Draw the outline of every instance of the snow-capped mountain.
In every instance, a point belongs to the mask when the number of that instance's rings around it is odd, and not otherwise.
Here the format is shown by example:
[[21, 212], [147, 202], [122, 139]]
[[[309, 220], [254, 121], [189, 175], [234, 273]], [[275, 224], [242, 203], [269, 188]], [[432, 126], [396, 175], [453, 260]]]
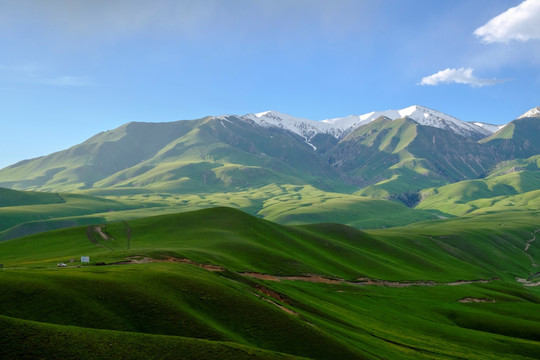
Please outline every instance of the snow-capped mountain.
[[304, 138], [306, 142], [315, 148], [309, 141], [316, 135], [322, 133], [331, 135], [339, 139], [355, 129], [359, 127], [367, 124], [381, 117], [385, 117], [391, 120], [394, 120], [406, 117], [421, 125], [429, 126], [449, 130], [460, 135], [473, 138], [480, 138], [488, 136], [499, 130], [502, 126], [478, 122], [465, 122], [436, 110], [430, 109], [419, 105], [415, 105], [399, 110], [376, 111], [360, 115], [354, 115], [317, 121], [295, 117], [275, 111], [268, 111], [255, 114], [248, 114], [241, 117], [242, 119], [252, 121], [264, 127], [278, 127], [290, 131], [299, 135]]
[[487, 123], [479, 122], [474, 122], [474, 124], [485, 129], [492, 134], [496, 132], [506, 126], [507, 124], [500, 125], [496, 125]]
[[540, 108], [527, 112], [522, 119], [512, 120], [512, 131], [499, 131], [489, 136], [484, 136], [498, 129], [496, 125], [464, 122], [440, 112], [419, 106], [413, 106], [400, 110], [391, 110], [318, 121], [299, 118], [273, 111], [255, 114], [210, 116], [198, 119], [161, 123], [131, 122], [109, 131], [100, 133], [71, 148], [38, 158], [23, 161], [0, 170], [0, 187], [57, 192], [75, 189], [104, 188], [150, 188], [173, 193], [194, 191], [201, 192], [245, 189], [272, 184], [287, 185], [307, 184], [326, 189], [381, 187], [366, 190], [365, 194], [388, 194], [389, 189], [397, 189], [396, 197], [404, 191], [415, 191], [438, 184], [482, 177], [501, 161], [524, 159], [540, 154]]
[[331, 124], [307, 119], [294, 117], [290, 115], [281, 113], [276, 111], [267, 111], [254, 114], [249, 114], [239, 117], [244, 120], [252, 121], [261, 126], [266, 127], [278, 127], [292, 132], [304, 138], [306, 142], [316, 150], [316, 148], [310, 141], [315, 135], [323, 133], [330, 134], [337, 138], [343, 137], [343, 131], [335, 127]]
[[540, 107], [536, 107], [528, 111], [519, 117], [519, 118], [534, 117], [540, 117]]

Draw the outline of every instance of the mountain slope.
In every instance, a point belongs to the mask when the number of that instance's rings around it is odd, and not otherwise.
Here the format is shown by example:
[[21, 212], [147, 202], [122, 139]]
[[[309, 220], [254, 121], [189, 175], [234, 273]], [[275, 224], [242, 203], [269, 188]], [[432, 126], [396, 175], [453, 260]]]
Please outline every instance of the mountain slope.
[[533, 116], [521, 117], [509, 123], [503, 128], [480, 142], [485, 146], [488, 147], [495, 157], [500, 159], [500, 161], [518, 158], [527, 158], [534, 155], [540, 154], [540, 115], [530, 112]]
[[477, 177], [488, 170], [494, 164], [491, 154], [474, 140], [436, 127], [421, 125], [407, 117], [401, 119], [391, 120], [387, 118], [381, 118], [359, 128], [348, 135], [327, 154], [329, 162], [346, 176], [347, 181], [352, 182], [363, 188], [356, 194], [380, 197], [386, 197], [418, 191], [418, 190], [460, 180]]
[[[526, 253], [522, 248], [537, 229], [537, 211], [518, 214], [500, 214], [429, 222], [403, 228], [362, 232], [337, 224], [284, 227], [227, 208], [215, 208], [196, 212], [163, 216], [107, 225], [98, 231], [93, 227], [74, 228], [0, 243], [5, 268], [0, 279], [0, 324], [0, 354], [5, 358], [62, 352], [67, 340], [70, 345], [65, 352], [89, 357], [88, 352], [115, 354], [121, 350], [148, 353], [148, 349], [160, 349], [159, 357], [200, 357], [225, 359], [243, 357], [284, 357], [288, 354], [316, 359], [373, 359], [446, 359], [453, 357], [472, 359], [534, 359], [539, 352], [539, 290], [516, 281], [516, 276], [525, 281], [540, 255], [538, 244], [533, 241]], [[57, 268], [55, 263], [88, 254], [93, 264], [105, 262], [111, 265]], [[92, 230], [98, 243], [94, 244], [87, 237]], [[20, 344], [33, 345], [23, 349]]]
[[95, 182], [124, 169], [135, 165], [151, 157], [165, 145], [179, 136], [186, 133], [199, 124], [200, 120], [165, 123], [129, 123], [114, 130], [101, 133], [96, 135], [82, 143], [65, 150], [43, 157], [24, 161], [2, 169], [0, 177], [2, 186], [20, 189], [38, 189], [52, 192], [56, 189], [72, 190], [92, 187]]
[[68, 190], [105, 187], [132, 188], [149, 187], [154, 189], [172, 191], [203, 191], [208, 192], [265, 185], [269, 182], [299, 184], [311, 183], [322, 188], [333, 188], [340, 185], [328, 179], [336, 177], [334, 171], [327, 165], [320, 162], [317, 154], [297, 136], [285, 130], [249, 125], [235, 117], [223, 118], [212, 118], [163, 124], [132, 123], [106, 133], [100, 134], [73, 148], [44, 157], [13, 165], [0, 171], [0, 185], [15, 188], [30, 188], [50, 191], [56, 189]]
[[134, 209], [137, 205], [124, 203], [124, 202], [84, 195], [76, 194], [50, 193], [24, 192], [0, 188], [0, 236], [0, 241], [44, 231], [95, 222], [96, 218], [86, 218], [100, 214], [108, 213], [114, 211], [122, 211]]
[[212, 193], [244, 190], [263, 187], [270, 184], [287, 185], [310, 185], [326, 191], [337, 191], [399, 200], [410, 206], [418, 202], [418, 191], [458, 181], [483, 177], [499, 162], [540, 154], [540, 117], [521, 117], [481, 141], [477, 140], [499, 128], [495, 125], [463, 122], [438, 111], [419, 106], [413, 106], [402, 110], [368, 113], [357, 118], [349, 117], [319, 122], [296, 118], [275, 111], [241, 116], [229, 115], [169, 123], [131, 123], [114, 130], [99, 134], [79, 145], [44, 157], [25, 161], [0, 170], [0, 186], [18, 189], [49, 191], [65, 191], [101, 189], [101, 194], [166, 193]]
[[404, 109], [398, 110], [377, 111], [358, 116], [350, 116], [343, 118], [338, 118], [323, 120], [322, 122], [334, 125], [345, 134], [357, 128], [362, 125], [366, 125], [380, 117], [384, 117], [393, 120], [400, 119], [406, 117], [421, 125], [430, 126], [450, 131], [463, 136], [475, 139], [479, 139], [492, 134], [496, 126], [489, 124], [465, 122], [436, 110], [417, 105], [414, 105]]
[[[459, 216], [473, 213], [495, 211], [522, 211], [528, 209], [537, 209], [540, 205], [538, 201], [523, 203], [518, 206], [512, 206], [520, 203], [519, 198], [530, 196], [540, 190], [540, 171], [531, 172], [527, 171], [519, 171], [495, 177], [490, 177], [485, 179], [469, 180], [458, 182], [440, 187], [424, 190], [421, 195], [422, 199], [416, 208], [438, 210], [445, 213]], [[504, 203], [508, 203], [509, 207], [501, 207]]]

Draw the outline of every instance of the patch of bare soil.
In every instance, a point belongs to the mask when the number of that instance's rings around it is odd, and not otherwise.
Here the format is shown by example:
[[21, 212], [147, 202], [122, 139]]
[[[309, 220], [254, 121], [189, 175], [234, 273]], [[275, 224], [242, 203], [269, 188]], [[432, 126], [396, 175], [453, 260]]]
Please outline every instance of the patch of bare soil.
[[524, 251], [530, 260], [533, 267], [538, 267], [533, 258], [527, 251], [528, 251], [531, 245], [531, 243], [535, 241], [536, 239], [536, 235], [540, 230], [539, 228], [532, 233], [532, 238], [528, 240], [527, 241], [525, 245]]
[[540, 286], [540, 281], [532, 281], [522, 278], [515, 278], [516, 282], [522, 283], [524, 286], [533, 287]]
[[277, 282], [282, 280], [299, 281], [303, 281], [316, 283], [337, 284], [344, 284], [364, 286], [376, 286], [395, 287], [400, 288], [414, 286], [430, 286], [445, 285], [452, 286], [476, 283], [488, 283], [496, 279], [491, 279], [487, 280], [483, 279], [471, 280], [460, 280], [448, 283], [439, 283], [432, 281], [391, 281], [367, 278], [359, 278], [354, 281], [348, 281], [343, 279], [329, 278], [319, 275], [293, 276], [277, 276], [252, 272], [244, 272], [238, 274], [248, 277], [269, 281], [275, 281]]
[[263, 280], [279, 282], [280, 280], [280, 278], [276, 276], [265, 274], [258, 273], [252, 272], [244, 272], [242, 273], [238, 273], [243, 276], [244, 276], [258, 279]]
[[459, 300], [458, 301], [458, 302], [463, 303], [495, 303], [495, 300], [491, 299], [484, 298], [466, 297]]
[[100, 226], [95, 226], [94, 229], [94, 231], [98, 233], [104, 240], [110, 240], [114, 238], [109, 234], [103, 231], [102, 227]]
[[139, 256], [130, 256], [126, 262], [122, 262], [122, 264], [134, 264], [149, 263], [153, 261], [153, 259], [147, 257]]
[[262, 280], [273, 281], [278, 282], [282, 280], [299, 281], [303, 281], [317, 283], [338, 284], [346, 281], [342, 279], [332, 279], [324, 277], [320, 275], [291, 276], [277, 276], [259, 273], [253, 272], [244, 272], [239, 274], [241, 275]]
[[337, 284], [342, 283], [346, 280], [340, 279], [334, 279], [328, 278], [318, 275], [308, 275], [306, 276], [290, 276], [282, 277], [282, 279], [286, 280], [299, 281], [303, 281], [316, 283]]
[[255, 288], [258, 292], [259, 292], [275, 299], [279, 301], [284, 303], [288, 303], [288, 300], [285, 298], [280, 294], [279, 293], [260, 285], [256, 285]]
[[[345, 284], [361, 286], [380, 286], [400, 288], [414, 286], [433, 286], [444, 285], [453, 286], [477, 283], [488, 283], [497, 279], [496, 278], [487, 280], [483, 279], [469, 280], [459, 280], [454, 282], [444, 283], [439, 283], [432, 281], [392, 281], [368, 278], [359, 278], [354, 281], [348, 281], [344, 279], [336, 278], [330, 278], [319, 275], [313, 274], [298, 276], [278, 276], [254, 272], [241, 272], [237, 274], [244, 276], [261, 280], [278, 282], [283, 280], [330, 284]], [[146, 257], [138, 256], [128, 257], [128, 260], [116, 263], [113, 265], [133, 264], [137, 264], [155, 262], [184, 263], [200, 267], [208, 271], [218, 272], [227, 271], [224, 267], [217, 265], [198, 263], [186, 258], [178, 258], [169, 256], [161, 259], [153, 259]], [[269, 296], [276, 298], [269, 293], [265, 294]], [[536, 285], [527, 285], [530, 286], [538, 286]], [[259, 288], [257, 291], [262, 292]], [[282, 299], [275, 298], [281, 301]]]
[[446, 285], [453, 286], [469, 284], [476, 283], [488, 283], [497, 279], [486, 280], [482, 279], [479, 279], [475, 280], [459, 280], [454, 282], [446, 283]]
[[146, 257], [142, 257], [136, 256], [138, 257], [129, 257], [127, 261], [115, 263], [113, 264], [130, 264], [153, 263], [157, 262], [178, 263], [184, 263], [200, 267], [206, 270], [214, 272], [219, 272], [227, 270], [222, 267], [217, 265], [207, 264], [198, 263], [186, 258], [177, 258], [169, 256], [161, 259], [154, 259]]
[[432, 281], [390, 281], [377, 279], [363, 278], [359, 278], [354, 282], [347, 282], [348, 284], [359, 285], [385, 286], [386, 287], [398, 287], [398, 288], [414, 286], [434, 286], [439, 285]]
[[[257, 285], [255, 288], [259, 293], [264, 294], [277, 300], [286, 303], [288, 303], [280, 294], [274, 291], [269, 289], [262, 286]], [[252, 294], [265, 301], [277, 307], [281, 310], [287, 313], [295, 316], [299, 316], [299, 314], [292, 310], [272, 300], [255, 293], [252, 293]]]
[[266, 298], [261, 298], [264, 300], [274, 305], [283, 311], [287, 313], [291, 314], [295, 316], [299, 316], [299, 314], [292, 310], [288, 308]]

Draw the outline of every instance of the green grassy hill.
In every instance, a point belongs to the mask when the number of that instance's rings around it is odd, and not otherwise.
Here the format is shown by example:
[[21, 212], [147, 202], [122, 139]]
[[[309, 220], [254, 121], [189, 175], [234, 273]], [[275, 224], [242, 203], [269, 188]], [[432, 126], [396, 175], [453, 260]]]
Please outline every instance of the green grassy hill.
[[[46, 231], [80, 225], [133, 219], [162, 214], [190, 211], [217, 206], [227, 206], [236, 208], [257, 216], [283, 224], [330, 222], [342, 223], [359, 228], [379, 228], [403, 225], [424, 220], [435, 219], [436, 215], [427, 211], [410, 209], [398, 203], [353, 195], [323, 191], [310, 186], [286, 185], [270, 185], [262, 187], [232, 192], [217, 193], [177, 194], [145, 191], [139, 194], [109, 196], [106, 198], [86, 195], [28, 192], [24, 192], [5, 189], [3, 200], [7, 206], [0, 207], [0, 240], [4, 240]], [[89, 190], [85, 194], [100, 194], [99, 190]]]
[[[65, 229], [2, 242], [0, 246], [0, 261], [5, 265], [0, 274], [0, 356], [9, 360], [26, 356], [49, 358], [61, 353], [68, 357], [97, 358], [114, 354], [126, 358], [270, 358], [287, 358], [291, 355], [316, 359], [350, 358], [433, 359], [461, 358], [474, 359], [535, 359], [540, 349], [540, 291], [515, 281], [516, 277], [535, 282], [533, 261], [540, 262], [540, 245], [533, 241], [525, 252], [525, 245], [539, 227], [538, 212], [499, 214], [425, 222], [399, 228], [363, 232], [338, 224], [281, 226], [226, 207], [108, 224], [98, 229], [94, 226]], [[76, 266], [81, 255], [91, 256], [90, 266], [57, 268], [56, 263], [63, 261]], [[98, 263], [112, 264], [103, 266], [91, 266]]]
[[536, 117], [534, 118], [522, 118], [514, 120], [510, 123], [491, 136], [480, 141], [481, 144], [488, 148], [492, 149], [493, 154], [499, 161], [518, 158], [527, 158], [540, 153], [540, 119]]
[[518, 211], [539, 209], [540, 203], [536, 195], [540, 187], [540, 171], [528, 171], [524, 169], [516, 171], [509, 172], [502, 170], [511, 168], [517, 170], [514, 165], [516, 161], [501, 164], [495, 171], [494, 174], [483, 179], [463, 181], [423, 191], [421, 195], [422, 200], [416, 208], [426, 210], [437, 210], [443, 213], [457, 216], [482, 212], [511, 211]]
[[308, 184], [327, 189], [341, 189], [347, 187], [339, 178], [331, 166], [321, 161], [319, 155], [297, 135], [277, 128], [267, 128], [251, 124], [232, 116], [224, 119], [209, 117], [197, 120], [166, 123], [130, 123], [113, 130], [101, 133], [74, 147], [40, 158], [24, 161], [0, 170], [0, 186], [18, 189], [28, 189], [44, 191], [72, 191], [94, 188], [108, 190], [108, 194], [113, 193], [115, 189], [131, 189], [131, 193], [136, 193], [137, 189], [144, 188], [153, 191], [180, 193], [219, 192], [263, 186], [271, 183], [284, 184]]
[[326, 155], [329, 159], [348, 179], [362, 187], [355, 194], [383, 198], [387, 198], [400, 201], [409, 206], [416, 205], [418, 190], [444, 185], [453, 182], [478, 177], [496, 163], [488, 148], [471, 139], [438, 128], [420, 125], [407, 118], [392, 120], [381, 118], [351, 132]]
[[0, 188], [0, 240], [4, 240], [50, 230], [84, 224], [94, 223], [98, 220], [94, 216], [98, 216], [105, 221], [105, 214], [115, 211], [123, 211], [133, 209], [140, 206], [119, 201], [78, 194], [68, 194], [36, 192], [26, 192]]
[[4, 207], [15, 206], [39, 205], [48, 204], [52, 204], [65, 203], [65, 201], [59, 194], [53, 193], [34, 192], [26, 191], [18, 191], [4, 188], [0, 188], [0, 208]]
[[101, 133], [72, 148], [42, 157], [23, 161], [0, 170], [0, 186], [14, 189], [59, 192], [94, 190], [103, 195], [150, 193], [190, 194], [235, 192], [272, 185], [309, 185], [322, 190], [397, 200], [408, 206], [417, 205], [419, 192], [425, 189], [486, 176], [498, 163], [538, 155], [540, 151], [540, 118], [525, 118], [515, 120], [491, 136], [480, 141], [438, 128], [419, 124], [408, 118], [392, 120], [382, 117], [351, 132], [339, 139], [327, 134], [314, 135], [310, 146], [303, 137], [278, 127], [264, 127], [235, 116], [223, 116], [164, 123], [130, 123], [113, 130]]

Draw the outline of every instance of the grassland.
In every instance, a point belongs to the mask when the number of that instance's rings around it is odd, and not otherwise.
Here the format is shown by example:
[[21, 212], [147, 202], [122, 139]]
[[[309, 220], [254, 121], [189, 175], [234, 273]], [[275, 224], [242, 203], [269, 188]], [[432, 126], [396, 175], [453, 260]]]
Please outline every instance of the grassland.
[[104, 197], [101, 190], [90, 190], [80, 194], [69, 194], [26, 192], [1, 189], [0, 195], [10, 194], [1, 198], [5, 206], [0, 206], [0, 240], [4, 240], [46, 231], [73, 226], [134, 219], [156, 215], [188, 211], [219, 206], [233, 207], [263, 218], [283, 224], [292, 224], [326, 222], [342, 223], [359, 228], [379, 228], [403, 225], [419, 221], [432, 219], [437, 216], [430, 211], [414, 210], [395, 202], [373, 199], [361, 196], [324, 191], [308, 185], [269, 185], [263, 187], [231, 192], [218, 192], [191, 194], [178, 194], [145, 190], [138, 191], [128, 190]]
[[482, 179], [463, 181], [423, 191], [421, 195], [423, 199], [416, 208], [426, 210], [437, 210], [443, 213], [457, 216], [490, 212], [502, 212], [540, 209], [538, 194], [540, 187], [540, 171], [517, 170], [506, 173], [501, 169], [509, 169], [510, 164], [505, 165], [495, 169], [495, 174]]
[[109, 199], [77, 194], [46, 193], [17, 191], [0, 188], [0, 240], [13, 238], [50, 230], [85, 224], [95, 223], [106, 220], [106, 214], [116, 211], [125, 211], [139, 208], [144, 206], [140, 204], [122, 202]]
[[[287, 358], [294, 356], [318, 359], [449, 359], [535, 359], [540, 351], [540, 293], [537, 287], [525, 286], [515, 278], [532, 283], [539, 280], [533, 262], [540, 262], [540, 242], [532, 241], [525, 252], [526, 245], [538, 228], [538, 211], [478, 216], [423, 222], [399, 228], [362, 231], [336, 224], [282, 226], [227, 207], [104, 224], [98, 229], [94, 226], [69, 228], [2, 242], [0, 246], [1, 261], [5, 267], [0, 273], [0, 356], [5, 359], [27, 357], [49, 358], [60, 352], [70, 357], [105, 358], [116, 355], [126, 358]], [[78, 267], [80, 255], [91, 256], [91, 265]], [[57, 268], [57, 262], [66, 262], [73, 267]], [[244, 276], [246, 272], [261, 274], [258, 278]], [[394, 286], [382, 280], [398, 282]], [[98, 263], [117, 265], [91, 266]]]

